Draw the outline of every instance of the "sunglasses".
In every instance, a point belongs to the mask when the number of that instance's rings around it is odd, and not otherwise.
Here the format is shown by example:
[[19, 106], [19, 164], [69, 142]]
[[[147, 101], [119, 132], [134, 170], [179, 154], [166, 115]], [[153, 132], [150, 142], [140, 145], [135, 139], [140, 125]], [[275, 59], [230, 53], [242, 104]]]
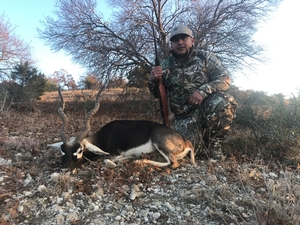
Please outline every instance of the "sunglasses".
[[190, 37], [188, 35], [184, 34], [178, 34], [180, 35], [176, 35], [170, 39], [172, 43], [173, 42], [178, 42], [180, 40], [184, 41], [188, 38], [186, 37]]

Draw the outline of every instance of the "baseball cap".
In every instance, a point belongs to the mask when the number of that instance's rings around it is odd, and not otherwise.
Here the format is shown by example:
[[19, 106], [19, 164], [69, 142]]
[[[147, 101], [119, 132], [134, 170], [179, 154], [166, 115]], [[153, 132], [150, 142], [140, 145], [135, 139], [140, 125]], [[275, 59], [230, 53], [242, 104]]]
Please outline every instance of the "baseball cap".
[[176, 35], [181, 34], [185, 34], [191, 37], [193, 37], [192, 31], [186, 26], [184, 25], [179, 25], [177, 26], [173, 28], [172, 28], [170, 36], [170, 41], [172, 41], [172, 38]]

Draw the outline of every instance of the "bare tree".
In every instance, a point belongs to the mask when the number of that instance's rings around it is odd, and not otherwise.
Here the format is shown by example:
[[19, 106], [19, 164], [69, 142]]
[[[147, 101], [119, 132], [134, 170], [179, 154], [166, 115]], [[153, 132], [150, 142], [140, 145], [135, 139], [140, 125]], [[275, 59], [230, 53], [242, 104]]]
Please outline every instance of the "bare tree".
[[70, 75], [66, 70], [62, 69], [58, 71], [55, 71], [52, 77], [57, 80], [61, 87], [67, 87], [70, 91], [70, 89], [75, 90], [77, 87], [76, 83], [71, 73]]
[[11, 70], [15, 65], [25, 61], [32, 62], [30, 48], [28, 44], [26, 43], [13, 33], [15, 28], [6, 20], [6, 16], [3, 14], [1, 15], [0, 16], [0, 80], [5, 80], [10, 77], [9, 76]]
[[281, 0], [180, 0], [106, 0], [115, 9], [110, 21], [104, 21], [102, 14], [97, 12], [96, 0], [58, 0], [56, 4], [55, 18], [48, 17], [43, 21], [44, 29], [39, 31], [40, 37], [55, 50], [64, 50], [70, 54], [75, 61], [89, 68], [91, 73], [98, 74], [100, 79], [109, 80], [117, 76], [126, 76], [136, 68], [142, 68], [149, 72], [154, 63], [154, 54], [152, 24], [155, 29], [161, 59], [169, 56], [169, 48], [168, 35], [175, 24], [182, 23], [186, 24], [192, 28], [196, 39], [196, 47], [216, 53], [227, 67], [232, 71], [240, 69], [249, 64], [249, 59], [261, 60], [262, 48], [251, 40], [256, 30], [257, 24], [267, 16], [271, 11], [277, 7]]

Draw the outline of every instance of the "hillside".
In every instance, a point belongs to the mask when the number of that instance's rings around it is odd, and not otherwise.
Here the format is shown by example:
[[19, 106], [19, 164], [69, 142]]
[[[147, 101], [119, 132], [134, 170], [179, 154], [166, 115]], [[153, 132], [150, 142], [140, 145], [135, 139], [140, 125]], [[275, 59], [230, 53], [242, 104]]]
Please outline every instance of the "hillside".
[[[61, 156], [59, 151], [46, 146], [60, 141], [59, 134], [61, 122], [57, 114], [58, 96], [55, 91], [44, 95], [35, 105], [33, 110], [22, 109], [18, 111], [13, 108], [0, 114], [0, 224], [110, 224], [200, 224], [219, 225], [224, 224], [295, 225], [300, 224], [300, 167], [297, 161], [282, 160], [287, 154], [278, 154], [274, 149], [272, 156], [253, 140], [251, 129], [246, 129], [239, 123], [234, 125], [223, 147], [227, 157], [223, 162], [213, 161], [201, 156], [196, 157], [197, 166], [191, 166], [188, 161], [181, 161], [182, 166], [176, 170], [139, 165], [131, 161], [120, 162], [115, 168], [111, 168], [103, 162], [107, 157], [100, 157], [97, 161], [86, 162], [75, 174], [61, 168]], [[117, 119], [144, 119], [161, 122], [157, 103], [147, 92], [132, 90], [121, 95], [122, 89], [113, 89], [102, 92], [100, 111], [92, 118], [92, 133], [110, 121]], [[66, 101], [66, 112], [69, 118], [68, 135], [75, 136], [81, 131], [85, 114], [93, 107], [93, 97], [95, 93], [90, 91], [64, 91], [63, 95]], [[263, 147], [271, 146], [269, 142]]]

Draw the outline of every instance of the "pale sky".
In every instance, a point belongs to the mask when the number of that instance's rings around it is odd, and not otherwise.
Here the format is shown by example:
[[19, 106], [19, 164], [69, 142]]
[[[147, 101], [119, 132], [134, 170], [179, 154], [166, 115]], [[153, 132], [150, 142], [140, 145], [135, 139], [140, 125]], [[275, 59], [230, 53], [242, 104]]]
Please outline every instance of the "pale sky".
[[[297, 89], [300, 89], [300, 72], [297, 70], [300, 56], [296, 55], [300, 52], [300, 34], [299, 30], [300, 14], [300, 0], [284, 0], [282, 4], [270, 19], [266, 23], [262, 23], [261, 27], [255, 36], [256, 41], [262, 43], [265, 47], [269, 62], [263, 65], [259, 65], [255, 68], [256, 72], [250, 71], [245, 72], [247, 76], [239, 74], [234, 74], [234, 80], [233, 84], [243, 90], [248, 89], [267, 92], [269, 94], [283, 93], [288, 97], [292, 93], [298, 93]], [[23, 40], [30, 43], [34, 49], [33, 56], [38, 60], [37, 67], [41, 72], [47, 75], [52, 75], [56, 70], [64, 69], [76, 79], [81, 75], [84, 75], [84, 69], [79, 66], [72, 63], [71, 57], [67, 56], [62, 52], [54, 53], [49, 47], [44, 45], [43, 41], [37, 38], [37, 33], [36, 28], [41, 26], [40, 22], [46, 16], [50, 16], [54, 9], [55, 0], [40, 1], [36, 0], [0, 0], [0, 14], [5, 13], [11, 24], [17, 27], [14, 32]]]
[[300, 62], [299, 52], [300, 52], [300, 28], [299, 24], [300, 20], [300, 0], [284, 0], [282, 4], [270, 19], [266, 23], [262, 23], [261, 27], [255, 36], [255, 41], [262, 43], [265, 47], [269, 62], [263, 65], [256, 66], [256, 73], [250, 72], [252, 71], [247, 72], [247, 76], [236, 74], [237, 78], [235, 79], [234, 84], [243, 90], [248, 89], [262, 91], [272, 94], [282, 93], [289, 97], [291, 93], [297, 94], [300, 90], [300, 70], [298, 70], [298, 65]]

